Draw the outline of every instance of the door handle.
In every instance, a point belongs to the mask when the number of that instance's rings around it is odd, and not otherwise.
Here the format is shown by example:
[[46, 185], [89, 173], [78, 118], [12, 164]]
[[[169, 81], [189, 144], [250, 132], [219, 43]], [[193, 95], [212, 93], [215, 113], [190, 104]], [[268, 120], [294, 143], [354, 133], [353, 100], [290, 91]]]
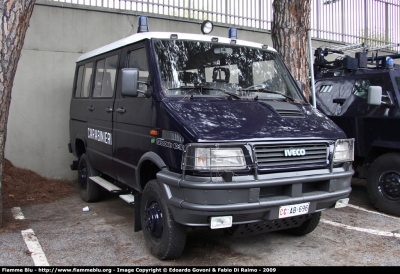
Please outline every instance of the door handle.
[[90, 111], [94, 111], [96, 109], [92, 106], [86, 108]]
[[116, 111], [120, 113], [124, 113], [127, 111], [123, 108], [118, 108]]
[[106, 112], [110, 113], [108, 112], [113, 112], [113, 109], [110, 107], [108, 107], [104, 110], [106, 110]]

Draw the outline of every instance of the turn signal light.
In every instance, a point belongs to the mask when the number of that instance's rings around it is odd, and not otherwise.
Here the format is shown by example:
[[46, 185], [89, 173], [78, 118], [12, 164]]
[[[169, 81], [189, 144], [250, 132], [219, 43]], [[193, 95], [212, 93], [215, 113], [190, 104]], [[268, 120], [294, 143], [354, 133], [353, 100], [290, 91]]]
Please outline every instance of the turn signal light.
[[158, 131], [156, 130], [150, 130], [150, 135], [154, 136], [158, 136]]

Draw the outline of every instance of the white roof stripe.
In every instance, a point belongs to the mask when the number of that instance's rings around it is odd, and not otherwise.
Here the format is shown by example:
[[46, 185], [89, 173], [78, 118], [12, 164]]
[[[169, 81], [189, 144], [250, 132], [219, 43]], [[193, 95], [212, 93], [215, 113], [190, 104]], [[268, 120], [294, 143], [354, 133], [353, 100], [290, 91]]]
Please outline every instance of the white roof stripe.
[[[137, 42], [142, 40], [154, 38], [163, 39], [169, 39], [172, 33], [178, 35], [178, 39], [192, 40], [197, 41], [206, 41], [210, 42], [212, 38], [218, 38], [218, 42], [226, 43], [230, 43], [231, 39], [226, 37], [221, 37], [206, 35], [192, 34], [184, 33], [162, 32], [144, 32], [142, 33], [137, 33], [122, 39], [101, 47], [85, 53], [78, 58], [77, 62], [96, 56], [100, 54], [105, 53], [124, 46]], [[263, 44], [242, 40], [236, 39], [236, 44], [241, 45], [259, 48], [261, 48]], [[267, 50], [277, 51], [269, 46]]]

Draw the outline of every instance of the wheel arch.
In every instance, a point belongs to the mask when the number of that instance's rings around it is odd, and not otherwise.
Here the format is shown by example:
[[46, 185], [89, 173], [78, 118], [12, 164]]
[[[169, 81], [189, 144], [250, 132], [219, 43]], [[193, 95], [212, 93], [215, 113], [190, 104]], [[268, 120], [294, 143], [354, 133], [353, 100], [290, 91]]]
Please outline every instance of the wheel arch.
[[361, 178], [366, 178], [367, 176], [372, 163], [379, 157], [385, 154], [390, 153], [400, 153], [400, 142], [377, 141], [376, 141], [375, 140], [372, 144], [370, 149], [367, 155], [364, 160], [362, 169], [359, 176]]
[[140, 215], [142, 194], [146, 184], [150, 181], [157, 178], [157, 173], [161, 170], [167, 168], [166, 164], [164, 162], [159, 155], [153, 152], [146, 152], [140, 159], [136, 171], [136, 179], [138, 190], [137, 188], [138, 193], [135, 196], [135, 208], [134, 231], [137, 232], [142, 230]]
[[147, 183], [148, 182], [153, 179], [157, 179], [156, 174], [161, 170], [167, 168], [166, 164], [164, 162], [161, 158], [160, 156], [153, 152], [146, 152], [140, 159], [137, 167], [136, 178], [137, 184], [140, 189], [137, 191], [142, 192], [144, 188]]
[[75, 138], [74, 147], [75, 152], [75, 156], [79, 159], [80, 158], [82, 154], [86, 153], [87, 150], [86, 149], [87, 146], [86, 141], [82, 134], [77, 134]]

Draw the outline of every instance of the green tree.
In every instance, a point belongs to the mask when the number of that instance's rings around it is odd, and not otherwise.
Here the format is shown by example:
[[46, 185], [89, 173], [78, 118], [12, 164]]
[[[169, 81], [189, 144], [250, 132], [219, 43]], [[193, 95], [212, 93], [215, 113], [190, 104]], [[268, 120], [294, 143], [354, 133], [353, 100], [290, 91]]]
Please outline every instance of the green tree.
[[1, 20], [0, 29], [1, 47], [0, 70], [0, 228], [3, 224], [2, 211], [2, 185], [4, 154], [7, 132], [7, 126], [9, 111], [11, 100], [11, 93], [17, 68], [24, 42], [26, 32], [29, 26], [29, 22], [33, 11], [35, 0], [2, 0], [0, 3], [0, 16]]
[[310, 90], [309, 67], [310, 62], [309, 57], [307, 32], [310, 30], [311, 26], [310, 20], [311, 12], [311, 0], [275, 0], [273, 4], [272, 40], [274, 48], [279, 52], [294, 78], [301, 81], [303, 89], [303, 93], [309, 101]]

